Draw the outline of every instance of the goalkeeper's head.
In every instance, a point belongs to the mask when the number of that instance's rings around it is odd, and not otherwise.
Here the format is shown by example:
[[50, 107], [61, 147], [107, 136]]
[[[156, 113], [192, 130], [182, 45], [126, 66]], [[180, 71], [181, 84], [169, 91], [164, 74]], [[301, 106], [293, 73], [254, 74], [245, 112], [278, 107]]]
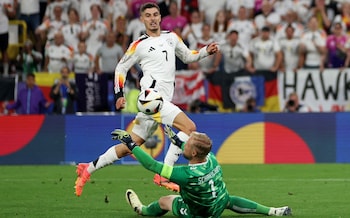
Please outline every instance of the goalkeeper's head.
[[186, 159], [191, 160], [195, 159], [198, 161], [204, 160], [209, 152], [211, 151], [212, 146], [212, 142], [210, 138], [204, 133], [194, 132], [190, 133], [190, 137], [186, 143], [184, 150], [184, 155]]

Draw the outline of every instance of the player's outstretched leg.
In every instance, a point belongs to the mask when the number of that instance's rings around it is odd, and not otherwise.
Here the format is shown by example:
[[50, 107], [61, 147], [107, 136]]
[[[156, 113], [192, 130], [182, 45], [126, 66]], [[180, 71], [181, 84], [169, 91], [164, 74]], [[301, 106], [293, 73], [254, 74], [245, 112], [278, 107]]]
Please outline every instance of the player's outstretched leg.
[[75, 182], [75, 193], [78, 197], [79, 196], [82, 194], [83, 188], [86, 182], [90, 180], [90, 174], [87, 170], [87, 169], [89, 165], [88, 163], [79, 163], [76, 168], [77, 178]]
[[137, 214], [142, 215], [142, 209], [143, 205], [139, 199], [137, 195], [133, 190], [129, 189], [127, 189], [125, 194], [126, 200], [133, 209]]
[[129, 152], [128, 148], [126, 147], [122, 144], [114, 146], [113, 146], [109, 148], [106, 152], [101, 155], [95, 160], [91, 162], [87, 163], [79, 163], [77, 166], [76, 172], [77, 174], [77, 178], [75, 182], [75, 193], [78, 197], [82, 194], [83, 190], [84, 187], [87, 181], [89, 181], [91, 174], [95, 171], [104, 167], [112, 164], [116, 161], [120, 159], [118, 156], [122, 157], [126, 156]]
[[229, 203], [227, 207], [227, 209], [229, 209], [237, 213], [246, 213], [263, 214], [271, 216], [285, 216], [292, 215], [292, 213], [291, 209], [287, 206], [277, 208], [273, 207], [268, 207], [248, 199], [236, 196], [230, 196]]
[[270, 208], [269, 214], [267, 215], [274, 216], [287, 216], [292, 215], [291, 207], [290, 209], [288, 206], [283, 206], [285, 207], [273, 208], [274, 207]]
[[129, 189], [128, 189], [125, 194], [126, 200], [136, 213], [143, 216], [149, 216], [156, 217], [161, 216], [167, 213], [168, 212], [167, 210], [163, 210], [160, 205], [158, 200], [151, 203], [147, 206], [143, 205], [141, 201], [139, 199], [137, 195], [133, 190]]

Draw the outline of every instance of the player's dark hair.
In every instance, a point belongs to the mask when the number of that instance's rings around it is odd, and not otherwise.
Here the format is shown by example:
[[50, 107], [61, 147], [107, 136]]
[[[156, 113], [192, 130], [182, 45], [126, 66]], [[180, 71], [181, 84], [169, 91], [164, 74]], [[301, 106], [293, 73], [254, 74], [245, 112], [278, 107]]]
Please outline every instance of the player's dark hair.
[[288, 24], [286, 28], [287, 30], [289, 28], [293, 30], [294, 32], [294, 27], [290, 24]]
[[159, 12], [160, 14], [160, 9], [158, 5], [157, 4], [152, 2], [150, 2], [143, 4], [140, 8], [140, 14], [146, 10], [147, 9], [153, 8], [157, 8], [157, 9]]
[[231, 30], [228, 35], [234, 34], [239, 35], [239, 32], [236, 30]]

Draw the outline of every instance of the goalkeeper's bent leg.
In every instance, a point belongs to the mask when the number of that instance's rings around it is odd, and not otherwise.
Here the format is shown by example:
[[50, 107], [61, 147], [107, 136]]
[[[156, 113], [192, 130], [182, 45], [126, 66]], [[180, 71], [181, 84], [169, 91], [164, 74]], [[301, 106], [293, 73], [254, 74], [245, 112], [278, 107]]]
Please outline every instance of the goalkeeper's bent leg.
[[[181, 149], [175, 145], [171, 143], [168, 150], [164, 160], [164, 163], [170, 166], [173, 166], [177, 160], [178, 160], [180, 155], [183, 153]], [[177, 133], [177, 135], [181, 140], [186, 142], [189, 138], [189, 136], [185, 133], [181, 131]]]
[[161, 216], [167, 213], [169, 211], [161, 209], [160, 204], [159, 206], [159, 201], [154, 201], [147, 206], [143, 206], [142, 209], [142, 215], [145, 216]]
[[237, 213], [248, 213], [263, 214], [268, 215], [269, 213], [270, 207], [265, 206], [251, 200], [244, 198], [236, 196], [232, 196], [232, 194], [229, 198], [229, 202], [227, 206], [227, 209], [229, 209]]

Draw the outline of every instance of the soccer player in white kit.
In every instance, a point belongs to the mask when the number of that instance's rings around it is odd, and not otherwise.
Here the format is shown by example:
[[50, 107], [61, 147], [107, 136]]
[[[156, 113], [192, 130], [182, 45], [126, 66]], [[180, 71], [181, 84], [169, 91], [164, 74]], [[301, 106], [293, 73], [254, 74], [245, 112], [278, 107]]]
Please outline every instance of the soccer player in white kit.
[[[116, 108], [121, 109], [125, 107], [126, 100], [124, 96], [123, 90], [126, 77], [128, 71], [134, 64], [138, 63], [143, 71], [143, 76], [140, 81], [141, 90], [148, 88], [155, 88], [162, 96], [164, 100], [163, 106], [159, 114], [151, 115], [146, 115], [140, 112], [136, 115], [135, 122], [131, 135], [134, 142], [138, 145], [142, 145], [145, 141], [157, 128], [159, 123], [167, 124], [180, 130], [178, 137], [186, 142], [191, 132], [195, 131], [196, 127], [193, 121], [182, 111], [176, 106], [170, 102], [173, 96], [175, 83], [175, 56], [179, 57], [183, 62], [188, 63], [197, 61], [217, 52], [218, 48], [217, 43], [212, 43], [202, 48], [198, 51], [191, 50], [185, 45], [180, 37], [172, 32], [160, 30], [161, 15], [158, 5], [154, 3], [145, 3], [141, 8], [141, 20], [144, 24], [146, 29], [146, 33], [130, 45], [122, 59], [118, 63], [115, 70], [115, 82]], [[79, 163], [76, 171], [78, 176], [75, 185], [75, 193], [78, 197], [82, 194], [83, 188], [93, 172], [116, 161], [125, 156], [132, 153], [123, 143], [111, 147], [103, 154], [99, 156], [96, 160], [89, 163]], [[167, 165], [173, 166], [182, 152], [177, 146], [171, 144], [164, 161]], [[176, 184], [164, 181], [162, 177], [155, 175], [155, 182], [173, 191], [178, 191], [178, 187]]]

